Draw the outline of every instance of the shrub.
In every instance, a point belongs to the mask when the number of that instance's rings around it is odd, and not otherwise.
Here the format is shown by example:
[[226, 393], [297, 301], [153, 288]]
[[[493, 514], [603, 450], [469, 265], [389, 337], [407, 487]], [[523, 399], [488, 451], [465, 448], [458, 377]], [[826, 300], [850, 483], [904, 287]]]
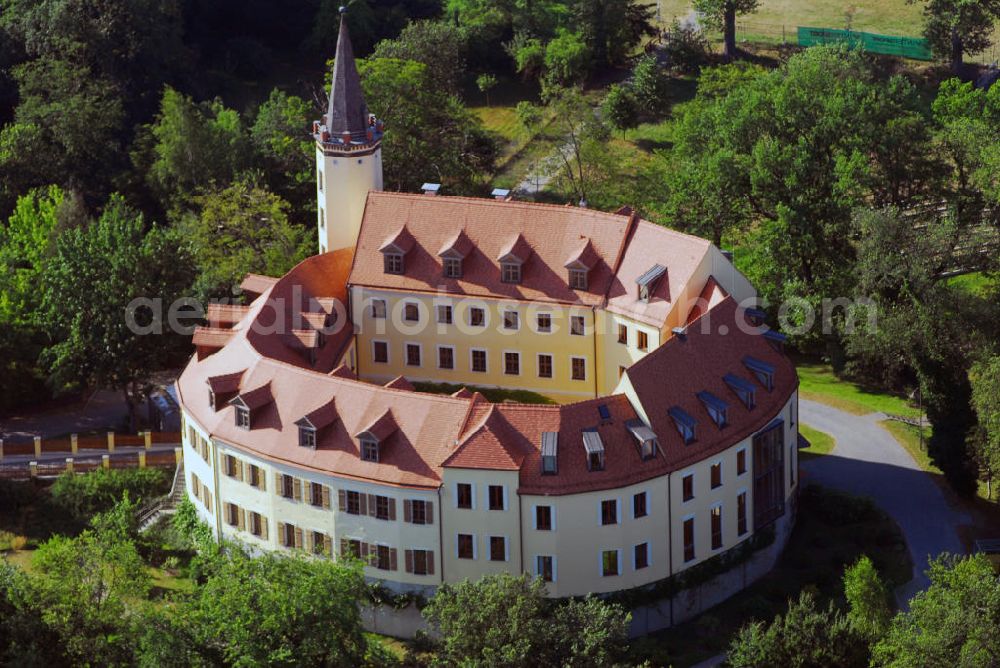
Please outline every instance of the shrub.
[[84, 519], [113, 507], [126, 493], [140, 505], [145, 502], [165, 492], [169, 483], [166, 473], [160, 469], [100, 469], [93, 472], [80, 475], [65, 473], [58, 478], [51, 488], [52, 497], [55, 503], [78, 519]]

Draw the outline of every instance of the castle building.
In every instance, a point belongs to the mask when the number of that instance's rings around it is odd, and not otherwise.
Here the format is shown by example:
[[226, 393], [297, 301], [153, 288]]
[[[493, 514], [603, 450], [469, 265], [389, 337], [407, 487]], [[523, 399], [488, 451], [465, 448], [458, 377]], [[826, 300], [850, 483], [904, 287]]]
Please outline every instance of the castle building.
[[[797, 487], [797, 374], [783, 350], [783, 336], [763, 326], [754, 288], [712, 243], [644, 221], [628, 207], [614, 213], [509, 200], [382, 192], [381, 122], [367, 112], [346, 28], [342, 22], [328, 112], [313, 128], [317, 149], [318, 253], [279, 278], [249, 275], [243, 284], [246, 306], [210, 306], [206, 324], [194, 334], [195, 353], [177, 384], [184, 420], [184, 459], [189, 497], [219, 537], [238, 539], [258, 550], [307, 550], [324, 559], [350, 554], [365, 559], [365, 575], [395, 590], [430, 593], [437, 585], [503, 571], [541, 576], [553, 597], [608, 592], [648, 585], [737, 547], [767, 527], [787, 536]], [[517, 390], [552, 403], [489, 402], [481, 388]]]

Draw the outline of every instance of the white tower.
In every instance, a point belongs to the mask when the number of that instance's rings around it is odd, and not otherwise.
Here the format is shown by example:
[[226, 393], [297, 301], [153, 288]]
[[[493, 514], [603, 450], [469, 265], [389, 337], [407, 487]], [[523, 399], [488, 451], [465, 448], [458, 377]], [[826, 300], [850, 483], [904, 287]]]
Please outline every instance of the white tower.
[[320, 253], [355, 247], [358, 237], [367, 195], [370, 190], [383, 190], [381, 154], [382, 123], [368, 113], [345, 19], [345, 10], [341, 7], [341, 18], [328, 111], [322, 120], [314, 123], [313, 130], [317, 152], [318, 243]]

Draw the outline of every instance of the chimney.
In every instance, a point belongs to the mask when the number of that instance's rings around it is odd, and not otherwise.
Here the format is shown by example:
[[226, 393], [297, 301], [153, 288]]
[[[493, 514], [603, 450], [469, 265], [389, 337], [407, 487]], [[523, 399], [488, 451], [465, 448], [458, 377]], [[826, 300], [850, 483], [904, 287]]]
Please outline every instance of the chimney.
[[425, 183], [420, 187], [424, 195], [432, 196], [436, 196], [440, 189], [441, 185], [438, 183]]
[[508, 189], [499, 188], [495, 188], [491, 193], [491, 195], [495, 200], [500, 201], [511, 201], [513, 198], [512, 191]]

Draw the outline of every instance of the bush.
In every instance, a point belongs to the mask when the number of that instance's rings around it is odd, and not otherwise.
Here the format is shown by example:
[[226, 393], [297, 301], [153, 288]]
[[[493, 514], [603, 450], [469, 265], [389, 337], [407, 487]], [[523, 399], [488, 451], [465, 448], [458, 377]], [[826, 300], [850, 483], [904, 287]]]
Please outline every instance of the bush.
[[670, 67], [680, 72], [686, 73], [695, 72], [708, 60], [709, 48], [708, 40], [698, 28], [690, 25], [683, 25], [675, 20], [670, 30], [670, 37], [665, 47]]
[[169, 484], [168, 478], [165, 471], [160, 469], [100, 469], [93, 472], [80, 475], [65, 473], [58, 478], [51, 488], [52, 498], [57, 505], [78, 519], [85, 519], [95, 514], [111, 509], [127, 492], [130, 498], [141, 504], [166, 492]]

